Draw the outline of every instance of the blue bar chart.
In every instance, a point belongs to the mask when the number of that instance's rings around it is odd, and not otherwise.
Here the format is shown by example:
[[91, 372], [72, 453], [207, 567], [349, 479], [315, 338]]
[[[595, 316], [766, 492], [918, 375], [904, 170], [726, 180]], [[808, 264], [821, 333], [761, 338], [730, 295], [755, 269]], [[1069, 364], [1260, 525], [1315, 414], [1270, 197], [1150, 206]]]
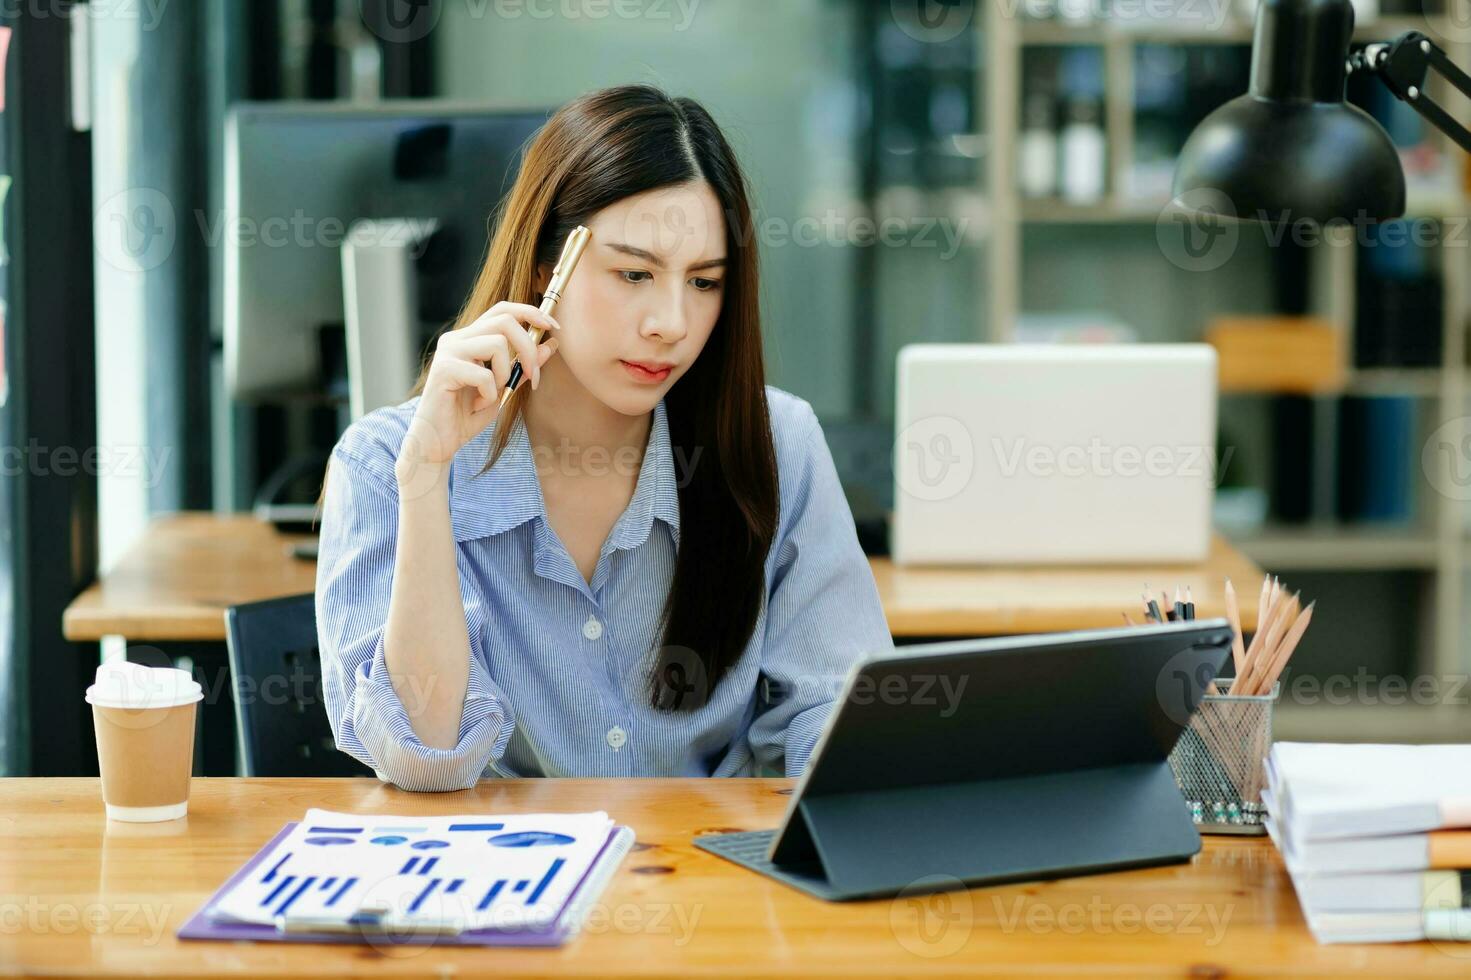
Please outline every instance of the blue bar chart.
[[411, 921], [473, 923], [492, 928], [532, 927], [555, 920], [614, 829], [606, 814], [547, 815], [518, 818], [420, 818], [414, 821], [376, 819], [312, 811], [307, 819], [289, 829], [217, 906], [240, 920], [273, 923], [314, 920], [354, 921], [354, 915], [379, 915]]

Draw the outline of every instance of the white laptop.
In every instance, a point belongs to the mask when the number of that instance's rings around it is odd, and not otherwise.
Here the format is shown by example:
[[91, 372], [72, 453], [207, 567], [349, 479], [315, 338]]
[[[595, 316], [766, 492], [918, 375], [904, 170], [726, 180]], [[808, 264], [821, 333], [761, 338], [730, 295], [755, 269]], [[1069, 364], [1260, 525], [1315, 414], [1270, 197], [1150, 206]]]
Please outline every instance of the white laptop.
[[1203, 559], [1209, 550], [1216, 455], [1217, 366], [1214, 348], [1204, 344], [1144, 345], [921, 344], [904, 347], [898, 357], [895, 456], [895, 507], [891, 546], [896, 564], [1189, 562]]

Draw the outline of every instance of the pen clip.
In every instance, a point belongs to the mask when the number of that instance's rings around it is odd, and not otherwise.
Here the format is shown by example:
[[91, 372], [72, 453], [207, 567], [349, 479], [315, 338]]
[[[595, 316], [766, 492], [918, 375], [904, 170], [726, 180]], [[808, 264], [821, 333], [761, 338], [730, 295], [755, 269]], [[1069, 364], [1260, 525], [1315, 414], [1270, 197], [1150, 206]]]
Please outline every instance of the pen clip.
[[392, 917], [387, 908], [363, 908], [346, 918], [281, 915], [275, 916], [275, 927], [279, 933], [322, 933], [356, 935], [389, 935], [399, 937], [417, 935], [458, 935], [464, 930], [464, 922], [455, 920], [415, 919], [400, 919]]

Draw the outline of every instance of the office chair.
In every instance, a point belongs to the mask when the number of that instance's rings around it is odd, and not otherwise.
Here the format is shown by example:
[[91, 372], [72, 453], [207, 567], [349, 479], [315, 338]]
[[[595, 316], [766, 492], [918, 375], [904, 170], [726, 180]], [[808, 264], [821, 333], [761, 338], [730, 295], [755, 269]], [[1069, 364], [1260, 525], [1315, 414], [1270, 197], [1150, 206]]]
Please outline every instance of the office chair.
[[323, 699], [320, 654], [317, 643], [313, 594], [307, 594], [233, 606], [226, 611], [227, 644], [243, 776], [322, 776], [373, 775], [371, 770], [335, 746]]

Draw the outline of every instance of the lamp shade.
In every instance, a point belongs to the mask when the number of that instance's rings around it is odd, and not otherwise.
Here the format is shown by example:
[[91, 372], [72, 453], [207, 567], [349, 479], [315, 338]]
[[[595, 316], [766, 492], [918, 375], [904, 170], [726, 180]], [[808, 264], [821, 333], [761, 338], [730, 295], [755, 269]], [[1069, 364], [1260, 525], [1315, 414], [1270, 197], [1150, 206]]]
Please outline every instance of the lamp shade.
[[1383, 128], [1370, 115], [1344, 101], [1349, 46], [1353, 28], [1353, 10], [1348, 0], [1261, 0], [1255, 25], [1250, 91], [1210, 113], [1189, 137], [1177, 162], [1173, 187], [1176, 201], [1189, 208], [1193, 200], [1224, 201], [1236, 217], [1261, 220], [1381, 220], [1401, 216], [1405, 208], [1405, 179], [1396, 148]]

